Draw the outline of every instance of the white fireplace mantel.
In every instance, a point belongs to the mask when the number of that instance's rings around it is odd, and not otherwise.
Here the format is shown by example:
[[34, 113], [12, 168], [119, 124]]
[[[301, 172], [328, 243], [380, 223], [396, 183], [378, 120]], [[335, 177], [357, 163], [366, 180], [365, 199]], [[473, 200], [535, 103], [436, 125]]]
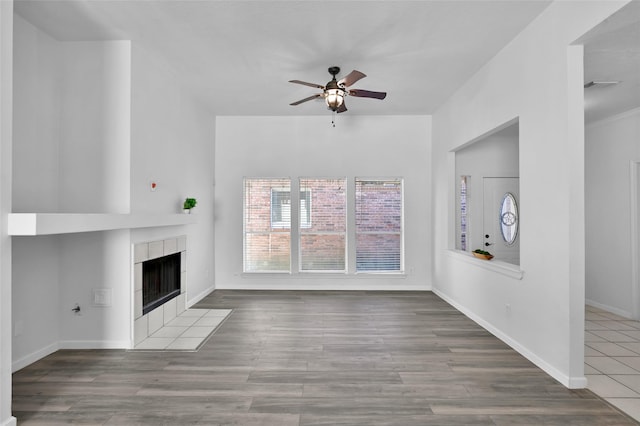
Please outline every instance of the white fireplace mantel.
[[48, 235], [126, 229], [187, 225], [196, 223], [197, 216], [190, 214], [92, 214], [70, 213], [9, 213], [8, 218], [8, 234], [12, 236], [27, 236]]

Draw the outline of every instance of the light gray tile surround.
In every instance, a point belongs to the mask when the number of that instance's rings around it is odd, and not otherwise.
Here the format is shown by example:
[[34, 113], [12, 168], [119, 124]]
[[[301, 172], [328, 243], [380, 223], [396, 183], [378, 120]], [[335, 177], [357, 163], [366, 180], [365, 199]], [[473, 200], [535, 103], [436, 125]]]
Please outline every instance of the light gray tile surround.
[[[186, 308], [186, 256], [187, 252], [186, 235], [173, 238], [134, 244], [133, 274], [134, 280], [134, 345], [138, 344], [160, 328], [180, 315]], [[145, 315], [142, 314], [142, 262], [179, 252], [181, 253], [181, 272], [180, 295]]]

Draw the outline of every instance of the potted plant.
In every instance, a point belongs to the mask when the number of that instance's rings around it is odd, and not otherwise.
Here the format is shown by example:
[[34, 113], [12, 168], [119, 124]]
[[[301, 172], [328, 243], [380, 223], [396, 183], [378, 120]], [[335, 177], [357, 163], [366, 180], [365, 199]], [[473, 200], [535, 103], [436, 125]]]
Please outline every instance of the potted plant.
[[191, 213], [191, 209], [195, 207], [197, 203], [197, 200], [194, 198], [186, 198], [183, 204], [183, 209], [184, 213]]

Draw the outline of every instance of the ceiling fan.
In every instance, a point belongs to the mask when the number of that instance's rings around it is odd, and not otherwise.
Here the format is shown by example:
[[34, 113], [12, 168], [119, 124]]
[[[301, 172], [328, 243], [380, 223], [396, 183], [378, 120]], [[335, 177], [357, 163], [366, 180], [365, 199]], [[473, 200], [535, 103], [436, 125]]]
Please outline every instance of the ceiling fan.
[[324, 92], [307, 97], [289, 105], [295, 106], [308, 101], [320, 98], [324, 98], [329, 109], [337, 113], [341, 113], [347, 111], [344, 99], [347, 95], [357, 97], [380, 99], [381, 100], [386, 97], [386, 92], [378, 92], [359, 89], [348, 89], [348, 87], [366, 76], [364, 73], [354, 70], [340, 80], [336, 80], [336, 76], [340, 71], [340, 67], [334, 66], [327, 69], [333, 78], [324, 86], [318, 84], [310, 83], [298, 80], [290, 80], [289, 82], [308, 86], [320, 89]]

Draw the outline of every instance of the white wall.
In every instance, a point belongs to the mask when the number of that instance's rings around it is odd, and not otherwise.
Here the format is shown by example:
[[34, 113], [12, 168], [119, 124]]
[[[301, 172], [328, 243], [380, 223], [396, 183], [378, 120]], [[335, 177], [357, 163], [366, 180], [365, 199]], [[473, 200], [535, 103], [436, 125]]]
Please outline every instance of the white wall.
[[16, 15], [14, 22], [15, 41], [14, 62], [15, 69], [14, 84], [19, 95], [15, 97], [13, 106], [15, 119], [13, 157], [15, 164], [13, 171], [13, 212], [58, 211], [58, 184], [59, 164], [57, 160], [61, 136], [62, 88], [60, 84], [63, 75], [61, 58], [62, 50], [60, 43]]
[[[331, 125], [331, 114], [325, 116], [299, 117], [218, 117], [216, 127], [216, 288], [303, 289], [430, 289], [431, 238], [429, 229], [431, 204], [430, 189], [430, 116], [338, 116], [335, 129]], [[296, 181], [300, 177], [348, 177], [350, 184], [348, 197], [353, 197], [352, 183], [355, 177], [386, 177], [404, 177], [405, 276], [399, 277], [361, 274], [335, 275], [304, 273], [280, 274], [243, 274], [243, 177], [290, 177]]]
[[[181, 213], [181, 200], [188, 196], [197, 196], [200, 216], [197, 225], [84, 233], [42, 237], [13, 237], [13, 322], [22, 331], [13, 340], [13, 369], [18, 369], [59, 348], [127, 348], [132, 340], [131, 243], [187, 233], [189, 246], [187, 296], [192, 304], [213, 289], [213, 147], [215, 123], [212, 116], [176, 84], [169, 66], [156, 60], [127, 41], [59, 42], [16, 15], [16, 79], [15, 139], [13, 196], [15, 212], [38, 212]], [[111, 290], [112, 306], [101, 307], [93, 305], [93, 289]], [[159, 189], [152, 194], [148, 188], [149, 176], [159, 181]], [[81, 304], [81, 315], [75, 315], [71, 310], [76, 303]]]
[[[61, 125], [60, 121], [62, 68], [60, 43], [16, 15], [14, 22], [14, 64], [15, 70], [14, 83], [16, 96], [14, 101], [13, 188], [13, 212], [48, 211], [54, 212], [58, 210], [58, 152], [60, 143]], [[40, 238], [12, 238], [13, 268], [13, 326], [17, 332], [13, 339], [13, 360], [18, 361], [33, 354], [46, 354], [56, 349], [59, 338], [59, 305], [58, 246], [56, 236]]]
[[[132, 76], [131, 213], [182, 213], [182, 203], [186, 197], [194, 197], [199, 201], [193, 213], [197, 215], [197, 224], [181, 227], [138, 229], [132, 231], [132, 244], [187, 234], [187, 305], [192, 305], [214, 289], [214, 159], [215, 117], [179, 86], [171, 68], [164, 62], [138, 46], [134, 46]], [[154, 192], [150, 191], [150, 181], [158, 182], [158, 189]]]
[[[568, 45], [626, 3], [626, 2], [554, 2], [538, 18], [456, 92], [433, 116], [434, 235], [435, 249], [434, 288], [436, 292], [526, 356], [566, 386], [581, 387], [586, 385], [583, 368], [584, 350], [584, 243], [584, 211], [581, 199], [583, 192], [584, 143], [579, 136], [583, 126], [581, 57]], [[520, 240], [522, 280], [483, 267], [449, 251], [454, 247], [454, 164], [452, 150], [519, 116], [520, 200], [522, 223]]]
[[[131, 45], [130, 41], [98, 41], [94, 42], [60, 42], [62, 52], [61, 107], [61, 138], [58, 153], [58, 212], [95, 212], [128, 213], [130, 206], [130, 175]], [[58, 311], [60, 328], [60, 348], [127, 348], [131, 338], [130, 236], [128, 230], [62, 235], [58, 237], [59, 277], [60, 286]], [[111, 307], [94, 306], [93, 289], [108, 288], [112, 295]], [[82, 308], [81, 315], [74, 315], [71, 310], [77, 302]]]
[[631, 222], [630, 185], [630, 163], [640, 161], [640, 110], [636, 109], [586, 126], [585, 136], [586, 148], [585, 156], [586, 214], [586, 297], [588, 303], [629, 318], [633, 317], [632, 264], [631, 236], [630, 227]]
[[61, 42], [62, 78], [59, 83], [62, 95], [60, 123], [61, 127], [61, 141], [58, 154], [59, 170], [58, 212], [84, 213], [93, 212], [128, 213], [130, 207], [129, 186], [130, 152], [131, 56], [131, 43], [127, 41], [99, 41], [95, 42]]
[[[14, 89], [17, 94], [14, 110], [15, 125], [13, 163], [13, 212], [104, 212], [127, 213], [129, 208], [129, 191], [130, 43], [126, 41], [108, 42], [59, 42], [16, 15], [15, 20], [15, 71]], [[13, 347], [13, 368], [19, 368], [61, 347], [121, 347], [130, 340], [129, 291], [129, 243], [128, 230], [59, 236], [13, 238], [13, 320], [16, 330]], [[92, 307], [93, 288], [112, 288], [113, 306], [106, 308]], [[70, 311], [76, 302], [82, 307], [82, 315], [76, 316]], [[126, 257], [124, 262], [112, 260], [114, 255]], [[96, 253], [86, 247], [100, 247]]]
[[13, 74], [13, 0], [0, 1], [0, 174], [2, 178], [0, 182], [0, 325], [0, 379], [0, 424], [8, 426], [16, 424], [16, 420], [11, 414], [12, 396], [12, 354], [11, 332], [12, 318], [11, 253], [11, 241], [7, 231], [7, 216], [11, 211], [12, 130]]
[[59, 246], [57, 236], [45, 236], [37, 239], [25, 238], [13, 238], [12, 245], [13, 265], [12, 269], [13, 287], [13, 327], [15, 331], [12, 338], [13, 342], [12, 351], [15, 365], [23, 366], [56, 350], [60, 336], [60, 328], [59, 317], [61, 313], [59, 270]]
[[15, 99], [15, 125], [13, 201], [14, 212], [102, 212], [125, 213], [129, 211], [130, 79], [130, 43], [126, 41], [102, 42], [59, 42], [16, 15], [15, 22], [15, 69], [21, 71], [16, 73], [15, 86], [20, 95]]

